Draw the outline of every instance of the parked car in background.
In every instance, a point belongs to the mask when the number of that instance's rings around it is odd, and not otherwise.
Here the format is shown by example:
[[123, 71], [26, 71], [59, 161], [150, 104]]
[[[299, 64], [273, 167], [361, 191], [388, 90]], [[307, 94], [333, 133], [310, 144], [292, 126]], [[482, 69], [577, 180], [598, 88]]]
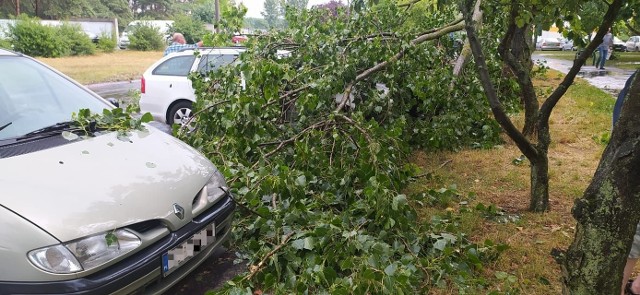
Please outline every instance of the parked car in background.
[[231, 41], [232, 41], [233, 44], [240, 44], [246, 42], [248, 39], [249, 38], [243, 35], [236, 35], [234, 36], [233, 36]]
[[628, 51], [640, 51], [640, 36], [631, 36], [625, 44], [627, 52]]
[[[227, 47], [223, 48], [202, 48], [185, 50], [167, 55], [149, 67], [144, 73], [141, 80], [141, 90], [140, 107], [142, 112], [149, 112], [157, 120], [171, 125], [175, 123], [184, 124], [191, 118], [192, 103], [196, 101], [195, 93], [188, 76], [190, 72], [199, 72], [205, 75], [210, 71], [235, 62], [240, 54], [245, 51], [245, 47]], [[200, 54], [194, 54], [196, 50]]]
[[613, 51], [622, 52], [628, 51], [627, 50], [626, 45], [623, 41], [616, 37], [614, 37], [613, 40]]
[[562, 44], [562, 50], [565, 51], [574, 51], [578, 49], [574, 46], [573, 40], [570, 40], [565, 38], [561, 40]]
[[539, 50], [561, 50], [563, 49], [563, 45], [561, 41], [557, 38], [540, 38], [537, 43], [536, 45], [536, 49]]
[[87, 136], [73, 124], [72, 113], [84, 108], [98, 114], [115, 107], [83, 86], [44, 64], [23, 55], [0, 49], [0, 225], [0, 294], [162, 294], [187, 275], [214, 253], [229, 236], [235, 206], [223, 176], [209, 160], [185, 143], [148, 125], [145, 131], [130, 131], [125, 141], [118, 132], [96, 129], [93, 136]]

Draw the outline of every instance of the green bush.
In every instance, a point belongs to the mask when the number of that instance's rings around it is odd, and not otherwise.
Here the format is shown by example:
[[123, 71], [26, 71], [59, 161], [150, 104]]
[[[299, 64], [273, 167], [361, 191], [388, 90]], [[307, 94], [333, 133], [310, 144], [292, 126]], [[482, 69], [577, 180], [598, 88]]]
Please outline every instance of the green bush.
[[11, 48], [11, 44], [10, 40], [6, 39], [4, 39], [0, 38], [0, 48], [9, 49], [13, 49]]
[[17, 22], [10, 24], [8, 29], [9, 35], [15, 50], [31, 56], [54, 57], [59, 57], [65, 55], [68, 46], [65, 46], [64, 39], [58, 36], [58, 28], [46, 26], [40, 23], [38, 19], [22, 15], [18, 17]]
[[176, 17], [173, 24], [170, 29], [170, 32], [178, 32], [183, 34], [187, 43], [192, 44], [196, 43], [201, 40], [207, 32], [203, 22], [194, 18], [190, 16], [185, 15], [181, 15]]
[[95, 53], [95, 46], [87, 35], [85, 34], [80, 26], [67, 23], [64, 23], [59, 27], [57, 29], [59, 33], [58, 37], [63, 40], [67, 55], [91, 55]]
[[164, 48], [165, 44], [162, 37], [157, 29], [149, 24], [143, 23], [135, 26], [129, 36], [130, 43], [129, 48], [136, 50], [145, 51], [160, 50]]
[[111, 35], [104, 32], [100, 35], [97, 45], [97, 48], [106, 53], [110, 53], [114, 51], [116, 47], [117, 43], [116, 39]]

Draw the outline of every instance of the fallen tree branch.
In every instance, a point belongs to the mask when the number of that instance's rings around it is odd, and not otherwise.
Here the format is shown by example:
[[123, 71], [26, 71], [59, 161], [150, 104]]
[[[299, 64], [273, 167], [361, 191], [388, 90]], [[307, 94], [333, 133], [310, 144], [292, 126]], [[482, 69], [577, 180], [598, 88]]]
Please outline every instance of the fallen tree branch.
[[327, 126], [333, 124], [332, 122], [326, 121], [322, 121], [314, 124], [306, 128], [294, 136], [288, 139], [278, 142], [263, 143], [258, 145], [259, 147], [278, 144], [278, 145], [275, 149], [264, 155], [264, 158], [267, 158], [271, 156], [287, 144], [295, 141], [304, 134], [314, 129]]
[[271, 257], [287, 244], [287, 243], [294, 234], [294, 232], [291, 232], [285, 236], [281, 243], [264, 256], [258, 264], [250, 266], [250, 273], [243, 279], [247, 280], [251, 280], [265, 265], [267, 260]]
[[405, 3], [399, 4], [398, 7], [409, 7], [423, 0], [412, 0], [412, 1]]
[[372, 138], [371, 137], [364, 128], [363, 128], [352, 119], [342, 114], [337, 114], [336, 116], [348, 122], [349, 123], [357, 129], [364, 135], [367, 140], [367, 142], [371, 143], [372, 142]]
[[[334, 112], [337, 113], [341, 111], [349, 100], [352, 89], [355, 84], [386, 68], [393, 63], [401, 59], [407, 52], [407, 47], [385, 61], [381, 62], [357, 75], [355, 79], [346, 86], [342, 99], [340, 103]], [[412, 48], [421, 43], [439, 38], [451, 32], [463, 30], [464, 28], [464, 23], [461, 16], [451, 23], [448, 24], [434, 31], [419, 36], [409, 42]]]
[[[453, 74], [454, 77], [458, 77], [462, 71], [465, 65], [472, 56], [471, 48], [467, 37], [461, 49], [460, 54], [457, 59], [454, 65]], [[483, 14], [480, 8], [480, 2], [478, 1], [474, 7], [472, 18], [477, 27], [481, 27]], [[453, 89], [455, 82], [454, 84], [455, 79], [452, 79], [450, 86], [450, 90]]]
[[230, 102], [232, 100], [223, 100], [206, 107], [196, 112], [188, 119], [186, 123], [181, 125], [180, 129], [180, 133], [182, 133], [185, 128], [190, 125], [195, 118], [202, 113], [215, 107], [222, 104]]
[[[244, 209], [257, 216], [264, 218], [266, 218], [266, 216], [264, 216], [254, 210], [239, 202], [237, 200], [232, 194], [222, 188], [221, 189], [225, 191], [229, 197], [233, 200], [234, 203]], [[233, 181], [229, 182], [230, 183], [234, 182]]]

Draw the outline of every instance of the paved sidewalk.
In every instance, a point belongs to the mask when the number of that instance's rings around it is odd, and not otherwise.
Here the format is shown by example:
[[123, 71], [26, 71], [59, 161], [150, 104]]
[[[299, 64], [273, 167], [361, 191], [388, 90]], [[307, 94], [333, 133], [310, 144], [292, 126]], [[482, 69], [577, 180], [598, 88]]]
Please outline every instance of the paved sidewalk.
[[[633, 72], [633, 70], [626, 70], [605, 66], [605, 70], [601, 70], [591, 65], [591, 61], [589, 58], [586, 64], [581, 69], [578, 75], [578, 77], [585, 79], [591, 84], [606, 91], [616, 94], [623, 88], [626, 81]], [[573, 65], [573, 61], [549, 58], [548, 54], [537, 52], [532, 55], [534, 62], [537, 60], [546, 61], [546, 65], [550, 68], [566, 74]]]

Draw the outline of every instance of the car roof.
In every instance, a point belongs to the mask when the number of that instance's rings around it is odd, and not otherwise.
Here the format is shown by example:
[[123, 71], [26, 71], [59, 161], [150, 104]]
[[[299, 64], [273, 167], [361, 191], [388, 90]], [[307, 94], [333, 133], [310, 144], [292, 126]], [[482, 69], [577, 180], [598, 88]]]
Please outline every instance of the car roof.
[[7, 50], [0, 48], [0, 56], [18, 56], [20, 55], [12, 51]]
[[178, 52], [182, 53], [183, 52], [187, 52], [192, 54], [194, 51], [198, 51], [202, 53], [217, 52], [221, 53], [222, 54], [232, 54], [241, 53], [245, 51], [246, 51], [246, 47], [236, 46], [232, 47], [207, 47], [189, 48], [183, 49]]

